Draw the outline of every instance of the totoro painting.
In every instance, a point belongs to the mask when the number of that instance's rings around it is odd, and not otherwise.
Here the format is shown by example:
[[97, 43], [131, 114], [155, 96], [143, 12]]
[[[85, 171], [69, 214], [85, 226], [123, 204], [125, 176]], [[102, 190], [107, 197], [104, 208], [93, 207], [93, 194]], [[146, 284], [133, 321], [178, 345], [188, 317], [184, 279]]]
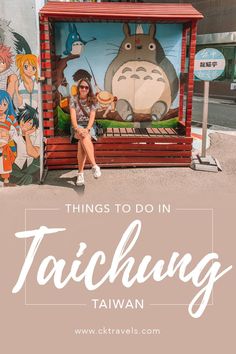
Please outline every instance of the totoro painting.
[[[154, 23], [150, 24], [144, 23], [140, 24], [118, 23], [69, 23], [61, 22], [55, 24], [56, 42], [56, 57], [57, 65], [56, 90], [61, 102], [75, 87], [80, 79], [85, 77], [90, 80], [97, 98], [97, 108], [96, 119], [105, 127], [133, 127], [136, 122], [141, 122], [154, 127], [175, 127], [178, 121], [179, 91], [179, 81], [181, 57], [182, 24], [162, 24]], [[69, 131], [70, 120], [68, 113], [62, 106], [58, 108], [57, 128], [59, 133]]]

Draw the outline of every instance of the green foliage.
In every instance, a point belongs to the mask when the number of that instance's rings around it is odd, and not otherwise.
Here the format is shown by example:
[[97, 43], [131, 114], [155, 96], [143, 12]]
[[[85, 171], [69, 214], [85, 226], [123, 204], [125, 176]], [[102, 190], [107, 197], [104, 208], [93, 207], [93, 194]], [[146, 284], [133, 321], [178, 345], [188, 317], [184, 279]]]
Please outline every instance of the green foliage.
[[[111, 120], [97, 119], [96, 122], [97, 122], [104, 128], [134, 128], [137, 123], [131, 122], [123, 122]], [[177, 117], [162, 121], [154, 121], [150, 122], [150, 127], [155, 128], [174, 128], [177, 126], [179, 118]]]
[[71, 123], [70, 116], [68, 113], [63, 112], [63, 111], [58, 105], [57, 110], [57, 114], [58, 120], [57, 129], [60, 131], [64, 131], [62, 132], [70, 134], [70, 127]]
[[[71, 126], [70, 115], [67, 113], [63, 112], [63, 111], [58, 105], [57, 109], [58, 121], [58, 130], [62, 131], [69, 134], [70, 132], [70, 124]], [[124, 122], [112, 120], [99, 119], [95, 120], [100, 124], [102, 128], [134, 128], [137, 123], [131, 122]], [[179, 118], [177, 117], [166, 120], [160, 121], [154, 121], [150, 122], [150, 127], [155, 128], [174, 128], [177, 126]]]

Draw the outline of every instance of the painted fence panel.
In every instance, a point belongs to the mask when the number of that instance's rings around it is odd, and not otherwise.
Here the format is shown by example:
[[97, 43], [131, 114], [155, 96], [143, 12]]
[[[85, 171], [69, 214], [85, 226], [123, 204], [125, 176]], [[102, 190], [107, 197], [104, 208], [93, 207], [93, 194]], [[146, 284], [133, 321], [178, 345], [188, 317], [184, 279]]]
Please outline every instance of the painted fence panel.
[[[137, 126], [137, 122], [144, 126], [158, 127], [163, 121], [167, 121], [167, 126], [175, 127], [178, 122], [179, 92], [179, 81], [181, 58], [182, 24], [149, 24], [145, 23], [139, 24], [131, 23], [58, 22], [55, 25], [55, 38], [57, 70], [55, 79], [57, 94], [61, 100], [71, 93], [71, 87], [76, 87], [80, 79], [85, 78], [89, 79], [97, 96], [98, 106], [96, 118], [104, 127], [132, 127]], [[70, 124], [69, 115], [58, 106], [58, 118], [56, 122], [56, 131], [58, 135], [69, 132]]]
[[[38, 183], [40, 174], [40, 148], [41, 140], [40, 136], [39, 107], [39, 102], [38, 95], [39, 89], [38, 80], [39, 72], [37, 30], [37, 20], [35, 4], [35, 0], [26, 0], [23, 2], [16, 0], [3, 0], [1, 3], [0, 26], [0, 184], [3, 186], [11, 186]], [[41, 1], [37, 1], [38, 5], [43, 5]]]

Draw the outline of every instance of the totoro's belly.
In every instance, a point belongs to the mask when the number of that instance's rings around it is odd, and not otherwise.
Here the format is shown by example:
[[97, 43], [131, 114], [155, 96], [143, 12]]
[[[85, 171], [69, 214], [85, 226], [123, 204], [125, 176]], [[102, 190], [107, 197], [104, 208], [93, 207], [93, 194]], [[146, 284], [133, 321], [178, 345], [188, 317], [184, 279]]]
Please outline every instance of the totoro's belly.
[[135, 113], [150, 113], [152, 105], [158, 101], [162, 101], [166, 103], [168, 110], [171, 104], [171, 91], [169, 81], [163, 69], [152, 63], [145, 61], [130, 61], [120, 67], [113, 77], [112, 84], [112, 93], [119, 99], [124, 99], [128, 101], [132, 107]]

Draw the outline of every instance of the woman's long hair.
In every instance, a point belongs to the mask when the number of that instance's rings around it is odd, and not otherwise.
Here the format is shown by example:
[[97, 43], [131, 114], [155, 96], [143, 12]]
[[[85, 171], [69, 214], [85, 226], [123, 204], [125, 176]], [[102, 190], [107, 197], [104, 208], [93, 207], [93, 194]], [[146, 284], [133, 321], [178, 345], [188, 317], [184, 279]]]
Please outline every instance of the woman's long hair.
[[90, 108], [92, 104], [96, 103], [96, 96], [94, 95], [92, 87], [90, 81], [86, 78], [82, 78], [84, 79], [79, 80], [77, 87], [78, 97], [78, 99], [80, 99], [80, 95], [79, 86], [80, 86], [82, 82], [84, 82], [89, 86], [89, 90], [87, 98], [87, 102]]

